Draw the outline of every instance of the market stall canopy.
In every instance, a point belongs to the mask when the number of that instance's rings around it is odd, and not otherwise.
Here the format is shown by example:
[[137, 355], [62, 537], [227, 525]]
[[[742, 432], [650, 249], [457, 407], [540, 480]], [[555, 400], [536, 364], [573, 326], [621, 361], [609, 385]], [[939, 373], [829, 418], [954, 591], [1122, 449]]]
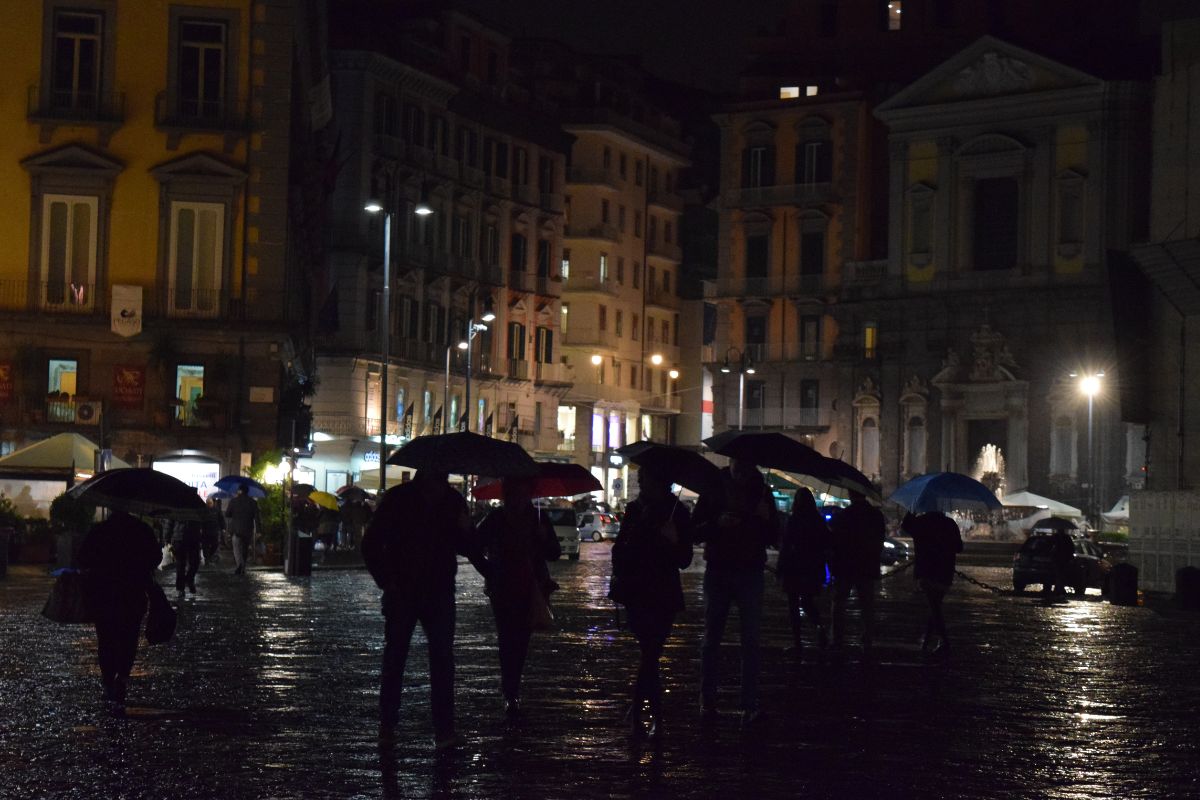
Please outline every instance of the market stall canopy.
[[1067, 517], [1083, 517], [1081, 510], [1061, 502], [1026, 491], [1021, 491], [1005, 495], [1000, 501], [1006, 506], [1014, 506], [1038, 508], [1049, 511], [1052, 515]]
[[[35, 443], [12, 453], [0, 459], [0, 472], [11, 474], [57, 473], [74, 471], [90, 474], [94, 472], [95, 458], [100, 449], [98, 445], [85, 437], [75, 433], [62, 433]], [[113, 456], [109, 468], [129, 468], [129, 464]]]

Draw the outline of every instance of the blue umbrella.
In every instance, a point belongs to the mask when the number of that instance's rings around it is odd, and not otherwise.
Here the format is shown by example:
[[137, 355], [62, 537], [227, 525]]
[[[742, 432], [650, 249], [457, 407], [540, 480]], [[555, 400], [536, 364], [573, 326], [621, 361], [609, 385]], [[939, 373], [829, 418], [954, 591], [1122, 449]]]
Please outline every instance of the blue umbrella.
[[237, 493], [238, 489], [243, 486], [247, 488], [249, 496], [253, 498], [265, 498], [266, 494], [265, 487], [261, 484], [253, 479], [245, 476], [233, 475], [229, 475], [221, 478], [214, 484], [216, 488], [228, 492], [232, 495]]
[[924, 474], [909, 481], [896, 489], [889, 499], [915, 513], [956, 510], [973, 511], [987, 511], [1000, 509], [1003, 505], [986, 486], [974, 479], [962, 474], [950, 472]]

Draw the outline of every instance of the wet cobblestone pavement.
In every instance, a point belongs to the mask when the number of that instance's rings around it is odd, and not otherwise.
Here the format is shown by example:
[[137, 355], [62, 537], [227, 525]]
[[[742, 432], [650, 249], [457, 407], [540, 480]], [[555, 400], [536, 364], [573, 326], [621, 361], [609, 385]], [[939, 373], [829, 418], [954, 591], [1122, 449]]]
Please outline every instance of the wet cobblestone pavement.
[[[554, 602], [561, 630], [535, 637], [524, 685], [524, 720], [514, 727], [502, 719], [492, 619], [477, 575], [465, 567], [459, 577], [457, 718], [466, 746], [436, 758], [430, 744], [424, 645], [414, 647], [397, 744], [380, 751], [375, 716], [383, 628], [375, 588], [363, 570], [328, 570], [298, 581], [264, 570], [239, 579], [218, 568], [201, 571], [198, 597], [182, 602], [177, 638], [166, 646], [141, 649], [130, 689], [130, 719], [108, 719], [101, 712], [91, 627], [53, 625], [38, 615], [51, 581], [39, 570], [18, 566], [0, 586], [0, 798], [352, 798], [365, 797], [527, 798], [796, 797], [878, 798], [1200, 798], [1200, 618], [1110, 605], [1098, 598], [1046, 606], [1034, 595], [999, 595], [959, 580], [945, 603], [956, 649], [946, 662], [926, 663], [918, 649], [925, 611], [907, 573], [883, 581], [875, 660], [865, 663], [852, 637], [844, 654], [807, 649], [801, 662], [782, 652], [789, 641], [781, 594], [768, 588], [762, 695], [770, 716], [750, 734], [740, 731], [736, 708], [737, 650], [726, 647], [723, 715], [712, 727], [701, 726], [697, 712], [702, 560], [684, 576], [689, 605], [667, 647], [668, 730], [658, 747], [632, 738], [621, 721], [637, 650], [627, 632], [617, 631], [606, 595], [608, 546], [584, 545], [583, 560], [551, 565], [562, 588]], [[977, 579], [1007, 586], [1005, 568], [969, 566], [963, 570]]]

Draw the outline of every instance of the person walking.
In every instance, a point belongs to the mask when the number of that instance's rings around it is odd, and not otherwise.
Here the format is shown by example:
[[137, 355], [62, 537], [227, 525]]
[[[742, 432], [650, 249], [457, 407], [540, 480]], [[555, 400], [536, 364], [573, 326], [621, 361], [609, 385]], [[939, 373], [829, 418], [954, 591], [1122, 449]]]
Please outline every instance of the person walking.
[[1054, 571], [1054, 585], [1053, 592], [1044, 592], [1050, 600], [1054, 597], [1061, 597], [1065, 602], [1067, 599], [1066, 587], [1073, 583], [1072, 569], [1074, 565], [1075, 551], [1074, 542], [1070, 534], [1063, 530], [1056, 530], [1051, 535], [1053, 546], [1052, 552]]
[[363, 500], [353, 500], [345, 502], [340, 511], [341, 533], [341, 546], [350, 549], [356, 547], [362, 535], [363, 531], [371, 516], [370, 511]]
[[97, 639], [97, 657], [105, 699], [109, 712], [116, 716], [124, 715], [128, 681], [136, 655], [137, 643], [142, 620], [147, 610], [147, 590], [152, 584], [162, 554], [151, 527], [124, 512], [112, 512], [108, 519], [93, 526], [82, 541], [77, 561], [82, 573], [85, 600], [94, 614]]
[[244, 574], [256, 528], [261, 529], [261, 519], [257, 501], [249, 496], [248, 488], [242, 484], [226, 506], [225, 516], [228, 521], [227, 528], [231, 537], [235, 563], [234, 574]]
[[220, 559], [219, 551], [224, 535], [224, 518], [217, 500], [211, 497], [205, 502], [208, 508], [203, 524], [201, 543], [203, 556], [205, 564], [217, 563]]
[[196, 592], [195, 578], [200, 565], [203, 523], [192, 520], [175, 521], [173, 525], [171, 545], [175, 560], [176, 572], [175, 588], [178, 595], [182, 598], [186, 589], [193, 596]]
[[867, 502], [860, 492], [850, 491], [850, 506], [835, 515], [832, 524], [833, 557], [832, 568], [834, 583], [833, 634], [834, 645], [839, 648], [844, 642], [846, 606], [852, 590], [858, 602], [862, 623], [862, 642], [864, 653], [870, 653], [873, 641], [875, 589], [880, 573], [880, 559], [886, 531], [886, 522], [881, 512]]
[[464, 554], [485, 578], [488, 569], [469, 519], [464, 499], [449, 486], [446, 474], [420, 469], [413, 480], [387, 490], [362, 539], [361, 549], [366, 567], [382, 593], [382, 610], [385, 620], [385, 642], [381, 675], [379, 737], [385, 744], [392, 741], [400, 713], [404, 674], [412, 636], [419, 622], [428, 645], [432, 713], [435, 747], [439, 750], [450, 749], [461, 742], [454, 729], [454, 659], [456, 554]]
[[526, 478], [505, 478], [502, 485], [503, 506], [489, 513], [480, 524], [478, 530], [488, 562], [487, 589], [496, 623], [502, 691], [506, 716], [513, 718], [520, 714], [520, 684], [533, 630], [549, 626], [548, 599], [558, 585], [550, 578], [547, 563], [561, 557], [561, 548], [551, 525], [541, 519], [531, 502], [532, 483]]
[[957, 555], [964, 549], [958, 524], [938, 510], [918, 515], [906, 514], [900, 527], [912, 537], [915, 549], [914, 562], [914, 576], [926, 598], [930, 610], [922, 643], [922, 652], [945, 655], [949, 649], [949, 639], [943, 614], [943, 601], [953, 581]]
[[804, 487], [796, 491], [791, 514], [781, 540], [777, 565], [778, 576], [787, 597], [789, 618], [793, 637], [792, 652], [798, 657], [802, 651], [802, 620], [808, 618], [816, 629], [819, 646], [825, 647], [828, 639], [827, 630], [820, 609], [819, 598], [827, 579], [827, 555], [830, 545], [830, 532], [817, 506], [812, 492]]
[[703, 584], [705, 607], [705, 625], [702, 647], [701, 710], [705, 720], [713, 720], [717, 713], [720, 649], [727, 618], [733, 604], [738, 607], [740, 623], [742, 724], [749, 726], [761, 718], [757, 687], [760, 664], [759, 644], [764, 585], [763, 572], [767, 561], [766, 548], [777, 540], [777, 513], [772, 495], [761, 474], [752, 463], [735, 459], [722, 472], [720, 490], [701, 495], [693, 530], [695, 540], [704, 543], [705, 574]]
[[626, 718], [636, 734], [641, 732], [643, 707], [648, 703], [651, 721], [649, 732], [652, 738], [663, 734], [662, 690], [659, 663], [676, 615], [684, 609], [684, 598], [679, 572], [691, 564], [693, 554], [690, 514], [671, 492], [669, 480], [644, 466], [638, 470], [639, 495], [626, 508], [621, 530], [612, 552], [612, 572], [609, 597], [627, 608], [629, 629], [638, 643], [640, 656], [633, 693], [633, 700]]

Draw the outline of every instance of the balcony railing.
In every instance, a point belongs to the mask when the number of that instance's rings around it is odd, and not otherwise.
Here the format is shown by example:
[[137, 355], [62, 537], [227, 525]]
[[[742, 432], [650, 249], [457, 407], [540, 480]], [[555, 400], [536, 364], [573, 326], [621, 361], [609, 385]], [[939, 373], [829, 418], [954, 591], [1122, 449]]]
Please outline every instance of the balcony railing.
[[563, 235], [568, 238], [583, 238], [598, 239], [615, 243], [620, 243], [622, 239], [621, 233], [616, 226], [609, 224], [600, 224], [591, 226], [567, 226]]
[[478, 168], [462, 164], [461, 168], [462, 180], [469, 186], [476, 188], [482, 188], [484, 184], [484, 173]]
[[536, 382], [557, 383], [566, 383], [565, 370], [562, 364], [534, 362], [534, 379]]
[[612, 168], [590, 168], [578, 166], [572, 166], [568, 173], [568, 182], [575, 184], [595, 184], [606, 185], [613, 188], [619, 188], [615, 172]]
[[618, 293], [619, 288], [615, 281], [608, 279], [602, 279], [594, 274], [572, 274], [565, 283], [564, 291], [595, 291], [613, 295]]
[[681, 212], [683, 208], [683, 201], [680, 196], [672, 192], [656, 190], [649, 191], [649, 203], [670, 211]]
[[777, 275], [761, 277], [723, 276], [716, 281], [706, 282], [705, 291], [708, 297], [786, 296], [818, 294], [829, 289], [831, 285], [831, 279], [825, 274], [798, 274], [792, 273], [785, 276]]
[[886, 278], [887, 270], [887, 260], [875, 260], [873, 261], [858, 261], [846, 262], [844, 266], [845, 282], [849, 284], [873, 284], [882, 282]]
[[31, 121], [93, 122], [121, 124], [125, 117], [125, 96], [123, 92], [94, 92], [48, 89], [35, 85], [28, 88], [27, 116]]
[[727, 206], [750, 206], [798, 204], [827, 202], [832, 199], [832, 184], [826, 183], [789, 184], [783, 185], [739, 188], [726, 192], [724, 201]]
[[486, 177], [487, 191], [499, 197], [507, 198], [512, 195], [512, 184], [508, 179], [490, 175]]
[[671, 411], [680, 412], [680, 398], [674, 395], [652, 394], [644, 398], [643, 405], [648, 408]]
[[211, 101], [203, 101], [161, 91], [155, 98], [155, 126], [161, 129], [178, 129], [186, 131], [233, 132], [245, 131], [247, 124], [244, 105], [233, 100]]
[[665, 290], [660, 286], [655, 285], [647, 288], [647, 303], [662, 308], [671, 309], [673, 310], [678, 308], [679, 302], [678, 296], [672, 291]]
[[614, 341], [609, 332], [605, 331], [571, 331], [563, 335], [564, 345], [584, 347], [590, 346], [607, 348], [612, 347]]
[[529, 380], [529, 362], [524, 360], [509, 358], [507, 361], [507, 369], [506, 374], [510, 379], [519, 380]]
[[510, 269], [508, 275], [508, 287], [514, 290], [529, 292], [533, 291], [534, 277], [530, 272]]
[[503, 272], [499, 264], [481, 264], [478, 274], [480, 281], [486, 284], [494, 286], [503, 286]]
[[[744, 426], [748, 428], [757, 427], [780, 429], [799, 429], [828, 428], [831, 423], [831, 413], [829, 409], [821, 408], [783, 408], [744, 408]], [[735, 404], [726, 407], [725, 420], [727, 425], [736, 426], [738, 419], [738, 410]]]
[[437, 172], [452, 179], [458, 179], [460, 172], [459, 162], [451, 157], [439, 154], [435, 158], [435, 164]]
[[545, 210], [560, 214], [564, 209], [564, 201], [562, 193], [554, 193], [542, 192], [540, 198], [540, 206]]
[[[824, 360], [829, 356], [825, 347], [819, 342], [790, 341], [782, 343], [733, 344], [732, 347], [748, 355], [756, 363], [810, 361]], [[719, 345], [709, 348], [706, 355], [701, 358], [704, 363], [714, 363], [713, 359], [727, 351], [727, 346]]]
[[513, 196], [517, 201], [527, 205], [534, 206], [538, 205], [540, 197], [536, 187], [529, 184], [515, 184], [513, 187]]
[[[15, 281], [0, 281], [0, 309], [12, 312], [33, 312], [59, 314], [108, 316], [112, 307], [109, 287], [93, 284]], [[164, 318], [185, 318], [246, 319], [248, 302], [244, 299], [229, 297], [228, 292], [168, 287], [164, 289], [143, 289], [142, 312], [143, 319]], [[282, 310], [286, 297], [284, 292], [268, 293], [258, 292], [251, 298], [255, 309], [261, 311], [275, 301]]]
[[561, 292], [562, 281], [558, 276], [538, 275], [536, 278], [536, 285], [535, 290], [538, 294], [552, 296], [558, 296]]
[[649, 243], [647, 248], [650, 255], [677, 262], [682, 260], [682, 252], [680, 247], [676, 244], [664, 242], [660, 240], [654, 240]]
[[374, 148], [376, 153], [385, 157], [396, 159], [403, 159], [406, 153], [406, 147], [404, 142], [400, 137], [384, 134], [376, 134], [374, 138]]

